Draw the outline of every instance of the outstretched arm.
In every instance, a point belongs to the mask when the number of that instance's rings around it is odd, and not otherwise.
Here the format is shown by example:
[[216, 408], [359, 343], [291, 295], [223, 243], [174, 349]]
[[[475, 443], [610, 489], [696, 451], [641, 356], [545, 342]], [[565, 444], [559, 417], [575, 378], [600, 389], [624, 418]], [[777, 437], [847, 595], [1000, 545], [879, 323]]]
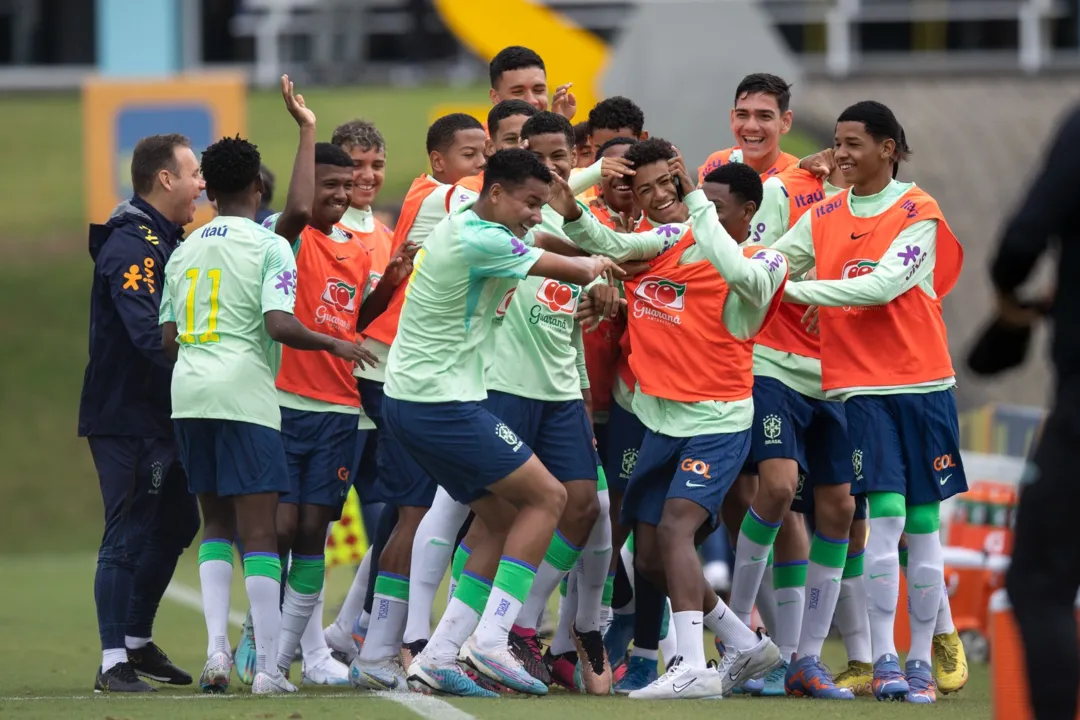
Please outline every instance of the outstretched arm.
[[287, 75], [283, 75], [281, 84], [283, 97], [287, 109], [299, 126], [300, 134], [299, 143], [293, 166], [285, 207], [277, 218], [274, 231], [291, 243], [298, 238], [310, 220], [314, 201], [315, 187], [315, 163], [316, 121], [314, 113], [305, 106], [303, 95], [294, 95], [294, 87]]

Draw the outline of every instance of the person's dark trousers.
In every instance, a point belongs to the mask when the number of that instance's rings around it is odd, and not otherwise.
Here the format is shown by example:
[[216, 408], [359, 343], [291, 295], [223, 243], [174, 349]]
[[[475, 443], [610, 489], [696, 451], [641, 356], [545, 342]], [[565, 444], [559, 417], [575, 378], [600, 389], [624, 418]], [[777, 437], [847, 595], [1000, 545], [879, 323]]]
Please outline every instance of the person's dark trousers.
[[364, 609], [369, 615], [372, 611], [375, 586], [378, 574], [378, 563], [380, 555], [395, 527], [398, 519], [398, 512], [396, 506], [385, 504], [376, 526], [376, 530], [372, 540], [372, 551], [367, 591], [365, 597]]
[[1008, 591], [1024, 646], [1031, 704], [1036, 720], [1076, 720], [1080, 674], [1075, 603], [1080, 582], [1080, 537], [1075, 526], [1080, 504], [1080, 479], [1076, 475], [1076, 468], [1080, 463], [1080, 392], [1060, 393], [1059, 404], [1048, 419], [1034, 457], [1035, 481], [1021, 486], [1014, 551], [1006, 579]]
[[151, 638], [154, 619], [161, 599], [171, 579], [179, 557], [198, 533], [200, 520], [195, 497], [188, 490], [187, 480], [177, 455], [176, 445], [172, 440], [113, 436], [90, 436], [88, 440], [97, 472], [105, 510], [105, 527], [99, 554], [94, 590], [102, 649], [125, 648], [125, 636]]
[[362, 504], [360, 508], [365, 535], [369, 540], [372, 539], [377, 531], [379, 519], [381, 518], [385, 505], [384, 503], [371, 503], [369, 504]]

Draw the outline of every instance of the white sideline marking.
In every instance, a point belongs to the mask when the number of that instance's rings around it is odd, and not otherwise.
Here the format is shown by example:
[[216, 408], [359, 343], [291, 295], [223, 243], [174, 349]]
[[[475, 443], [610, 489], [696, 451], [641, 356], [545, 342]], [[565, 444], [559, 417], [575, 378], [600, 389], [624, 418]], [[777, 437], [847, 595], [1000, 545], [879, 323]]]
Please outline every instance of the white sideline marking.
[[[201, 613], [202, 609], [202, 602], [201, 591], [173, 580], [164, 592], [164, 597], [174, 601], [178, 604]], [[242, 627], [246, 617], [245, 613], [230, 609], [228, 620], [234, 626]]]

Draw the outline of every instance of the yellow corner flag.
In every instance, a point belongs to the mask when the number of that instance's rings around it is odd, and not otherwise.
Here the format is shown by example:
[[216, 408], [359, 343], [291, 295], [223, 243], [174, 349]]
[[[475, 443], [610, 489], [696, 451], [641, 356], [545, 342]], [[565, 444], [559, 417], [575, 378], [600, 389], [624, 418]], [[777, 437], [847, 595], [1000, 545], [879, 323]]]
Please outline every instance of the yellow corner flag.
[[325, 555], [327, 569], [340, 565], [359, 564], [368, 549], [368, 541], [364, 530], [357, 493], [351, 487], [344, 506], [341, 518], [333, 524], [330, 536], [327, 542]]

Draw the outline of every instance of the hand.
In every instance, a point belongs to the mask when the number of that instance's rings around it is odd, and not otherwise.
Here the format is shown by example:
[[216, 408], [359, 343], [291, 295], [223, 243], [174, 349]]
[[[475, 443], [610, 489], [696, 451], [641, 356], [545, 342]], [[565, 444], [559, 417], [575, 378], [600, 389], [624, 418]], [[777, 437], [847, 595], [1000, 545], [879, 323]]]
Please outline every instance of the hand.
[[620, 291], [614, 284], [614, 280], [609, 275], [606, 283], [597, 284], [589, 289], [587, 296], [597, 307], [599, 317], [604, 318], [613, 318], [617, 316], [619, 310], [621, 295]]
[[836, 168], [834, 156], [834, 152], [832, 148], [827, 148], [800, 161], [799, 167], [810, 172], [816, 176], [822, 178], [828, 178]]
[[412, 243], [405, 243], [396, 249], [385, 269], [382, 278], [395, 287], [409, 277], [413, 270], [412, 256], [408, 254], [408, 245], [416, 245]]
[[819, 335], [819, 310], [818, 306], [810, 306], [804, 314], [801, 321], [806, 325], [806, 331], [813, 335]]
[[313, 112], [306, 107], [303, 95], [294, 95], [294, 85], [289, 79], [288, 75], [283, 75], [281, 79], [282, 94], [287, 108], [289, 112], [301, 128], [308, 127], [314, 128], [316, 124], [316, 118]]
[[623, 274], [622, 278], [633, 278], [648, 271], [650, 266], [648, 262], [640, 261], [630, 261], [619, 264], [619, 268]]
[[557, 174], [552, 174], [553, 179], [551, 184], [552, 194], [548, 204], [568, 221], [574, 221], [582, 215], [574, 195], [567, 181]]
[[604, 157], [601, 161], [601, 170], [602, 178], [632, 176], [637, 173], [623, 157]]
[[676, 148], [676, 156], [669, 160], [669, 169], [672, 175], [679, 179], [684, 197], [696, 188], [693, 176], [687, 170], [682, 156]]
[[597, 278], [606, 273], [609, 273], [616, 278], [623, 279], [626, 275], [622, 268], [611, 259], [605, 256], [598, 256], [594, 255], [586, 260], [591, 263], [593, 278]]
[[375, 368], [378, 364], [378, 358], [370, 351], [362, 347], [359, 341], [350, 342], [348, 341], [335, 339], [334, 344], [330, 352], [337, 357], [354, 362], [362, 368], [366, 365]]
[[613, 224], [613, 229], [617, 232], [623, 234], [628, 234], [633, 233], [637, 226], [637, 220], [632, 217], [630, 213], [623, 212], [619, 212], [610, 216]]
[[569, 91], [573, 84], [572, 82], [561, 85], [557, 88], [551, 104], [552, 111], [563, 116], [568, 120], [572, 121], [577, 112], [577, 104], [576, 97]]

